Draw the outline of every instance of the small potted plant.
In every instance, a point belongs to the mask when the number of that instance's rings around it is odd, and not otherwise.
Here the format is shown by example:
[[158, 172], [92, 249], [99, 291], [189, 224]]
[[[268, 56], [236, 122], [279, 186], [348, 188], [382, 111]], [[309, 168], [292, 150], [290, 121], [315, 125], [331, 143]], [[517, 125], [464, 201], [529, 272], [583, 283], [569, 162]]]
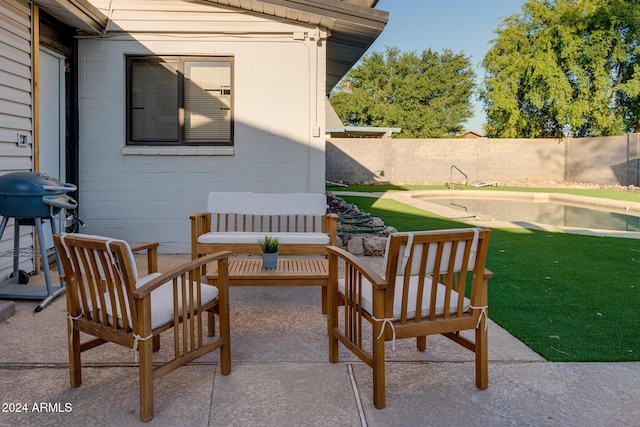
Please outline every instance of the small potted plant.
[[279, 238], [267, 235], [262, 239], [258, 239], [258, 244], [262, 250], [263, 268], [276, 268], [278, 260], [278, 252], [280, 244]]

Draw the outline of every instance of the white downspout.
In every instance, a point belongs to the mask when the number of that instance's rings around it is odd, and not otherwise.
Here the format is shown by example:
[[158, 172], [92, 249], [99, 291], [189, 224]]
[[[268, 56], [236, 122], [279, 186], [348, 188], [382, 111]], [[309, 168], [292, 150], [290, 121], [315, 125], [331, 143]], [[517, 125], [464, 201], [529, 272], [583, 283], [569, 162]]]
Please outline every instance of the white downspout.
[[[311, 125], [309, 140], [307, 172], [308, 174], [306, 191], [310, 192], [315, 189], [312, 186], [313, 172], [313, 163], [312, 158], [316, 150], [323, 152], [323, 143], [325, 123], [324, 104], [324, 92], [326, 76], [325, 68], [326, 52], [326, 45], [327, 31], [317, 30], [309, 35], [309, 42], [308, 46], [309, 50], [314, 49], [315, 53], [309, 55], [310, 78], [309, 85], [309, 98], [314, 101], [310, 104], [309, 121]], [[320, 94], [322, 94], [322, 98], [319, 98]], [[324, 182], [323, 178], [320, 182]]]

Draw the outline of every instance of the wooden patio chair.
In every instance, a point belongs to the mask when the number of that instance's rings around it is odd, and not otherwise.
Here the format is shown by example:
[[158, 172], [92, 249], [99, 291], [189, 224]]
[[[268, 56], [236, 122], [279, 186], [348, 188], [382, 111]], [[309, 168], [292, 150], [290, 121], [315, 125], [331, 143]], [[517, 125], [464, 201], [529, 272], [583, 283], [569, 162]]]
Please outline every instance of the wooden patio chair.
[[[227, 276], [228, 252], [220, 252], [185, 263], [162, 274], [157, 272], [157, 242], [130, 247], [125, 241], [103, 237], [74, 234], [55, 234], [54, 241], [64, 269], [61, 280], [65, 280], [68, 318], [68, 341], [70, 384], [74, 387], [82, 385], [81, 353], [108, 342], [112, 342], [133, 349], [137, 361], [139, 357], [140, 417], [144, 422], [154, 417], [153, 381], [181, 366], [216, 349], [220, 349], [221, 372], [225, 375], [231, 372]], [[173, 359], [154, 368], [152, 351], [160, 349], [160, 333], [172, 330]], [[218, 287], [201, 283], [200, 271], [204, 265], [218, 261]], [[133, 251], [147, 250], [149, 275], [139, 278]], [[209, 337], [215, 336], [217, 312], [219, 319], [219, 332], [216, 339], [203, 337], [203, 330], [207, 327]], [[91, 339], [81, 342], [80, 333], [91, 335]]]
[[[328, 306], [329, 358], [332, 363], [338, 362], [338, 342], [342, 344], [373, 369], [373, 399], [376, 409], [385, 407], [385, 342], [406, 338], [415, 338], [418, 350], [426, 350], [426, 335], [441, 334], [475, 353], [476, 385], [480, 390], [488, 387], [487, 306], [487, 283], [492, 274], [485, 267], [491, 231], [486, 229], [456, 229], [392, 234], [388, 239], [386, 251], [386, 272], [384, 278], [351, 254], [336, 247], [328, 247], [330, 269], [329, 273]], [[471, 340], [459, 334], [464, 330], [475, 330], [475, 339]], [[371, 339], [364, 336], [370, 328]]]

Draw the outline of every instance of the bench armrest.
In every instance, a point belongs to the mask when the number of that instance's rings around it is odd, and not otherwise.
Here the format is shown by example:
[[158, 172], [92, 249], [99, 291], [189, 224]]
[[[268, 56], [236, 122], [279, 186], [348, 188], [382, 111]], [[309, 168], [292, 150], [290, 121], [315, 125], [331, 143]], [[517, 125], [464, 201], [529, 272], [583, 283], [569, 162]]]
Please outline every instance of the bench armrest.
[[324, 215], [322, 219], [322, 231], [328, 234], [330, 239], [330, 245], [334, 247], [337, 243], [337, 225], [338, 217], [335, 213], [330, 213]]
[[198, 256], [197, 248], [199, 235], [200, 236], [210, 231], [211, 227], [211, 214], [204, 212], [197, 212], [190, 215], [191, 225], [191, 245], [192, 259], [196, 259]]

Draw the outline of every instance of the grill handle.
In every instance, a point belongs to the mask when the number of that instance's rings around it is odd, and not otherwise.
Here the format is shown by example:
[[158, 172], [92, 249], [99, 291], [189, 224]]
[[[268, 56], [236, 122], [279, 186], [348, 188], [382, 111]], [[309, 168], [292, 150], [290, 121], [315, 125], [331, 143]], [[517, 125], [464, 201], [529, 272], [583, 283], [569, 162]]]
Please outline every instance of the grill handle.
[[72, 210], [77, 208], [77, 201], [70, 197], [66, 195], [46, 195], [42, 197], [43, 203], [51, 206], [55, 208], [58, 208]]
[[77, 190], [77, 189], [76, 185], [69, 183], [64, 183], [63, 186], [59, 186], [45, 185], [42, 186], [43, 189], [49, 191], [56, 191], [73, 192]]

